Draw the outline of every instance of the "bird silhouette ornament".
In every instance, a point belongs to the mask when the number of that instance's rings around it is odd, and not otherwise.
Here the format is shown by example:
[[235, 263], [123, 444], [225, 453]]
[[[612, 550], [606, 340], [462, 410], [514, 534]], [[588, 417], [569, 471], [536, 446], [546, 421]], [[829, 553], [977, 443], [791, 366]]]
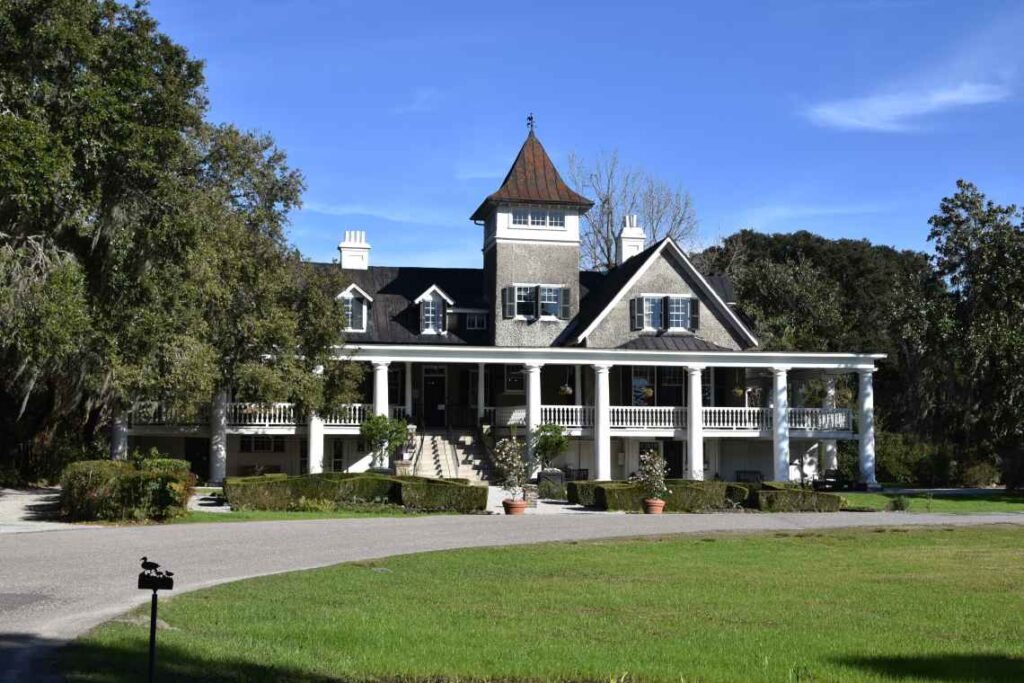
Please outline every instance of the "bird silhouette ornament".
[[173, 579], [174, 573], [162, 568], [158, 563], [150, 561], [145, 555], [140, 560], [142, 571], [139, 575], [139, 588], [156, 590], [173, 588]]

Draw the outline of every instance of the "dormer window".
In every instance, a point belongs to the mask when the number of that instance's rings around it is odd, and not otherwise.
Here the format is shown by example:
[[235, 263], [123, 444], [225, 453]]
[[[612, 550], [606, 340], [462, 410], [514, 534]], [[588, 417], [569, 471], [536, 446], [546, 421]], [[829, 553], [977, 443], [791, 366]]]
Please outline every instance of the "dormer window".
[[447, 309], [455, 303], [445, 292], [434, 284], [413, 301], [419, 306], [420, 334], [444, 334], [447, 330]]
[[630, 300], [630, 311], [631, 329], [647, 331], [697, 331], [699, 324], [699, 301], [692, 297], [669, 295], [644, 295]]
[[362, 333], [367, 331], [368, 305], [374, 300], [356, 284], [352, 284], [337, 297], [341, 299], [346, 317], [346, 332]]

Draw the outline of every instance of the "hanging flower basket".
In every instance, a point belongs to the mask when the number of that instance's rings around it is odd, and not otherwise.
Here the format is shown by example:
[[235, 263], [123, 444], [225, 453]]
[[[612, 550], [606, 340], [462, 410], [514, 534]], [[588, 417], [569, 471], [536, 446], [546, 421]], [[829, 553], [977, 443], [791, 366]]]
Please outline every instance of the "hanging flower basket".
[[573, 388], [567, 384], [564, 384], [559, 387], [559, 394], [562, 396], [572, 396], [574, 392]]
[[642, 394], [645, 399], [650, 399], [654, 397], [654, 387], [644, 387], [642, 390]]

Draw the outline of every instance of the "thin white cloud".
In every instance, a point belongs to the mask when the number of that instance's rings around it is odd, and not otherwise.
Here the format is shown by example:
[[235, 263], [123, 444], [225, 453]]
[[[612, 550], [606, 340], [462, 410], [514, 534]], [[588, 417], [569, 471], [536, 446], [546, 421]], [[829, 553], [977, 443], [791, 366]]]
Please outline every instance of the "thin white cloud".
[[1018, 37], [1024, 28], [1024, 11], [1015, 9], [998, 17], [986, 27], [971, 34], [942, 59], [925, 69], [898, 76], [889, 83], [860, 96], [829, 100], [807, 107], [802, 113], [816, 125], [847, 130], [890, 132], [904, 132], [920, 129], [930, 117], [954, 110], [1003, 102], [1013, 97], [1019, 85], [1019, 67], [1024, 60], [1024, 45]]
[[886, 206], [879, 204], [839, 204], [835, 205], [823, 204], [791, 204], [781, 203], [753, 207], [738, 214], [735, 224], [740, 227], [748, 227], [760, 230], [768, 230], [775, 228], [788, 230], [802, 227], [795, 222], [826, 218], [861, 216], [881, 213], [888, 210]]
[[445, 225], [451, 223], [451, 216], [442, 213], [435, 210], [416, 207], [384, 206], [356, 203], [328, 203], [313, 201], [306, 201], [301, 210], [307, 212], [340, 217], [357, 216], [366, 216], [398, 223], [409, 223], [435, 225]]
[[811, 121], [819, 125], [851, 130], [864, 130], [886, 132], [901, 132], [915, 129], [918, 118], [926, 115], [969, 106], [994, 103], [1008, 99], [1012, 94], [1011, 88], [1003, 84], [966, 82], [958, 84], [916, 91], [898, 92], [827, 102], [812, 107], [806, 112]]
[[442, 93], [438, 88], [429, 86], [415, 88], [409, 101], [396, 107], [392, 111], [396, 114], [406, 114], [427, 113], [437, 110], [442, 100]]

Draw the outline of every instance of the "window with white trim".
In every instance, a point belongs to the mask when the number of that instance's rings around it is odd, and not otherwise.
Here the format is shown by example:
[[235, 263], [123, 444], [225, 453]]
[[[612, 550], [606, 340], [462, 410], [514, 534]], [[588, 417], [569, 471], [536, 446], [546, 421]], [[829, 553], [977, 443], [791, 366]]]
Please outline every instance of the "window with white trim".
[[420, 302], [421, 310], [421, 333], [438, 333], [442, 331], [441, 324], [441, 311], [442, 307], [439, 301], [434, 297], [429, 297]]
[[503, 289], [503, 318], [535, 319], [539, 318], [568, 320], [571, 313], [571, 290], [563, 285], [543, 284], [518, 284]]
[[548, 216], [547, 211], [540, 209], [530, 210], [530, 226], [546, 226]]
[[659, 330], [663, 328], [663, 299], [660, 297], [644, 297], [643, 301], [644, 311], [644, 329], [650, 329]]
[[537, 313], [537, 288], [534, 286], [515, 286], [515, 315], [523, 317], [532, 318], [536, 317]]
[[530, 218], [530, 211], [526, 209], [514, 209], [512, 213], [512, 221], [513, 225], [528, 225]]
[[513, 226], [526, 226], [534, 228], [564, 228], [566, 223], [566, 215], [565, 211], [557, 210], [550, 210], [540, 207], [532, 207], [528, 208], [514, 208], [511, 212], [511, 222]]
[[668, 327], [679, 329], [686, 328], [689, 324], [691, 299], [679, 297], [669, 297], [668, 302]]
[[346, 319], [346, 324], [345, 331], [350, 332], [366, 332], [366, 301], [361, 297], [347, 293], [343, 295], [343, 302]]
[[466, 313], [466, 330], [482, 330], [486, 329], [486, 323], [487, 321], [486, 314], [482, 313]]
[[632, 330], [658, 331], [697, 330], [699, 326], [699, 301], [692, 297], [664, 295], [645, 295], [630, 300], [630, 324]]
[[552, 227], [565, 227], [565, 213], [561, 211], [548, 211], [548, 225]]
[[285, 444], [284, 437], [279, 435], [240, 435], [239, 449], [241, 453], [283, 453], [285, 450]]
[[558, 317], [561, 300], [562, 287], [556, 287], [542, 286], [539, 288], [540, 300], [540, 312], [541, 316], [554, 317]]

